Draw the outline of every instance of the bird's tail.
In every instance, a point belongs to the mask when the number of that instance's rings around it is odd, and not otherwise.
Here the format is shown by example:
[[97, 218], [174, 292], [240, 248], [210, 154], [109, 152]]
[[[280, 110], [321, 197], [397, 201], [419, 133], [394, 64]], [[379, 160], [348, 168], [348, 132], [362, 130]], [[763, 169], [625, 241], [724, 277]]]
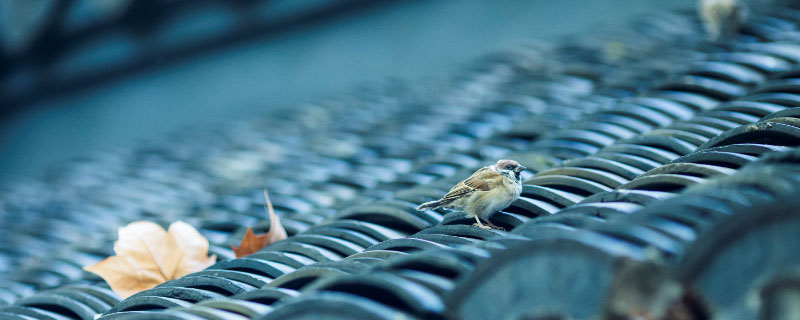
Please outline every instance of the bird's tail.
[[436, 201], [432, 201], [426, 202], [416, 207], [416, 210], [421, 211], [425, 209], [435, 209], [440, 207], [445, 204], [444, 201], [440, 200], [434, 200]]

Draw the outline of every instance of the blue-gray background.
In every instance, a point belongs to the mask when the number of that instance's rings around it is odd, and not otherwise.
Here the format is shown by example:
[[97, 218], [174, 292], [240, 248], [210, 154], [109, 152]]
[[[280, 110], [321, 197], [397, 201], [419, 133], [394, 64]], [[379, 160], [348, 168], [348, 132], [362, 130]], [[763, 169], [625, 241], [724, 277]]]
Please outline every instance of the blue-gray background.
[[358, 85], [395, 78], [410, 82], [441, 78], [483, 54], [530, 41], [556, 41], [561, 36], [578, 33], [590, 33], [621, 25], [638, 15], [663, 10], [694, 7], [693, 0], [593, 0], [461, 1], [450, 0], [397, 2], [367, 10], [216, 50], [70, 93], [58, 95], [24, 106], [22, 111], [0, 120], [0, 181], [12, 181], [20, 177], [37, 175], [44, 169], [92, 152], [131, 144], [141, 140], [154, 139], [183, 128], [222, 125], [231, 120], [261, 114], [269, 108], [290, 106], [317, 100], [333, 94], [350, 92]]

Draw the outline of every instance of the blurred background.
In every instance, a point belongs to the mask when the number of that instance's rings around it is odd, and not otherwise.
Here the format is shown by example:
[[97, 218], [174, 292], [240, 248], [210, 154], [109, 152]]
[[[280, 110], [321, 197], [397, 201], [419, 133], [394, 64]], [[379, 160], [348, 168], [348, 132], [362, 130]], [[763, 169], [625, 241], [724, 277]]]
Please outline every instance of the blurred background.
[[534, 41], [544, 42], [579, 32], [601, 32], [634, 16], [657, 11], [694, 7], [694, 0], [546, 0], [530, 1], [254, 0], [4, 0], [0, 2], [0, 183], [37, 175], [68, 160], [145, 140], [158, 139], [171, 132], [225, 126], [229, 121], [288, 110], [302, 113], [302, 104], [335, 94], [357, 91], [360, 85], [393, 79], [422, 84], [445, 80], [442, 76], [487, 53]]

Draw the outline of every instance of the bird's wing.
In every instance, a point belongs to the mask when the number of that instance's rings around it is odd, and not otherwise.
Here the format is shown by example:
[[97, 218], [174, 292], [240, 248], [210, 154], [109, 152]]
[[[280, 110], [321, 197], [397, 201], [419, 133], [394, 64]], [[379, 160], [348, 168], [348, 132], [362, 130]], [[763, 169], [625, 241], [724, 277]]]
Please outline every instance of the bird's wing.
[[484, 167], [475, 172], [472, 176], [460, 182], [449, 191], [441, 200], [444, 201], [452, 201], [476, 191], [487, 191], [498, 183], [502, 179], [502, 175], [488, 167]]

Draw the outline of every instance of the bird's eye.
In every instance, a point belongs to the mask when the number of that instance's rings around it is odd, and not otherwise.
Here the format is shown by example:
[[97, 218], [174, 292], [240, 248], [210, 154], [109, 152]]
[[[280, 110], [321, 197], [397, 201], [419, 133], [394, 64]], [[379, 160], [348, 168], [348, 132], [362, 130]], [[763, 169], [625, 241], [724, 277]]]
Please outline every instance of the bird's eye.
[[510, 165], [506, 165], [505, 168], [507, 170], [511, 170], [512, 168], [512, 166]]

